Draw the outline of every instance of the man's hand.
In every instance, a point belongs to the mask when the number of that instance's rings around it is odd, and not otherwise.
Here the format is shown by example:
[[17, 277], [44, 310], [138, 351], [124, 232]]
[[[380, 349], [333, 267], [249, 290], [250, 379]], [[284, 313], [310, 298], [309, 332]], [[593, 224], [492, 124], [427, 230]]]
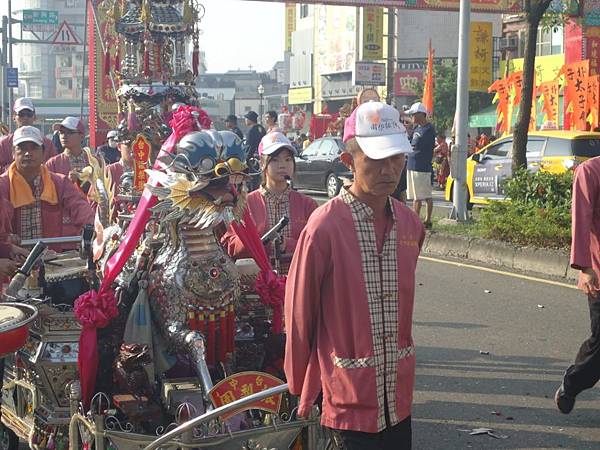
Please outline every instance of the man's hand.
[[15, 262], [20, 263], [24, 262], [26, 258], [29, 254], [29, 251], [23, 248], [13, 244], [11, 247], [10, 254], [10, 259], [14, 260]]
[[16, 271], [18, 267], [16, 262], [10, 259], [2, 258], [0, 258], [0, 277], [12, 277]]
[[589, 296], [593, 296], [599, 292], [600, 292], [600, 284], [597, 275], [592, 268], [585, 268], [581, 270], [579, 275], [578, 288], [582, 290], [585, 294]]

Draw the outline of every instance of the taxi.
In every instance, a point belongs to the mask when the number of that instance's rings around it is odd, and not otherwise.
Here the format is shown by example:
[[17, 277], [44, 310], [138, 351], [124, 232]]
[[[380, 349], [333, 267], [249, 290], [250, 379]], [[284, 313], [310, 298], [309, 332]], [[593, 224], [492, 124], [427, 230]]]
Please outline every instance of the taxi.
[[[526, 155], [527, 159], [527, 168], [533, 172], [540, 170], [551, 173], [559, 174], [573, 169], [582, 162], [592, 157], [600, 156], [600, 132], [591, 132], [555, 130], [556, 131], [543, 131], [529, 132]], [[475, 204], [485, 204], [492, 200], [501, 200], [505, 198], [503, 188], [504, 180], [512, 176], [512, 156], [513, 136], [509, 135], [496, 140], [474, 154], [467, 158], [467, 173], [468, 203]], [[450, 176], [447, 181], [445, 195], [446, 201], [452, 201], [454, 179]]]

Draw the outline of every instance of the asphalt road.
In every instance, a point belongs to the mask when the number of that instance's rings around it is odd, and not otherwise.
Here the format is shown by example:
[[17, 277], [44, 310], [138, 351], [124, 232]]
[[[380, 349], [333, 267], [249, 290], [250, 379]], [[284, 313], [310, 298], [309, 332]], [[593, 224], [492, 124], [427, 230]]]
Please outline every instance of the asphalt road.
[[[417, 370], [413, 417], [414, 449], [425, 450], [444, 449], [600, 449], [600, 391], [596, 388], [581, 394], [572, 413], [567, 416], [559, 413], [554, 406], [553, 396], [565, 369], [571, 361], [589, 329], [589, 318], [586, 299], [574, 289], [422, 259], [418, 266], [414, 321], [414, 333], [417, 350]], [[497, 439], [487, 435], [472, 436], [462, 431], [481, 427], [490, 428], [506, 439]]]

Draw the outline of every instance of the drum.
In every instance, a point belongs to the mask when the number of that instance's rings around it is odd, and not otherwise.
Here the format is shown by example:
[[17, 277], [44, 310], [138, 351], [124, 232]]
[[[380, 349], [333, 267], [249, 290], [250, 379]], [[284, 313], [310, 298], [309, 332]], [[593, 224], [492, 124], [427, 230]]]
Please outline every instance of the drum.
[[72, 305], [76, 299], [90, 289], [88, 279], [87, 261], [81, 259], [76, 252], [66, 252], [68, 253], [59, 254], [57, 258], [44, 264], [44, 277], [45, 281], [44, 294], [51, 299], [52, 304], [67, 304]]
[[28, 337], [30, 324], [37, 316], [37, 309], [30, 305], [18, 303], [0, 303], [0, 358], [15, 352], [24, 346]]

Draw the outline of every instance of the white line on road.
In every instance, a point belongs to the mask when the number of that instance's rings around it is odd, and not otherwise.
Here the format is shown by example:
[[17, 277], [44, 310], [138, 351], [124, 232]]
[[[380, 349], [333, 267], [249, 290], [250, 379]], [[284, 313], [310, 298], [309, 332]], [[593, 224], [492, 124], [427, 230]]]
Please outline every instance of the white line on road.
[[427, 261], [440, 263], [478, 270], [496, 274], [503, 275], [526, 280], [538, 282], [571, 289], [577, 289], [577, 287], [573, 285], [560, 282], [513, 273], [489, 268], [440, 259], [429, 257], [421, 256], [419, 258]]

